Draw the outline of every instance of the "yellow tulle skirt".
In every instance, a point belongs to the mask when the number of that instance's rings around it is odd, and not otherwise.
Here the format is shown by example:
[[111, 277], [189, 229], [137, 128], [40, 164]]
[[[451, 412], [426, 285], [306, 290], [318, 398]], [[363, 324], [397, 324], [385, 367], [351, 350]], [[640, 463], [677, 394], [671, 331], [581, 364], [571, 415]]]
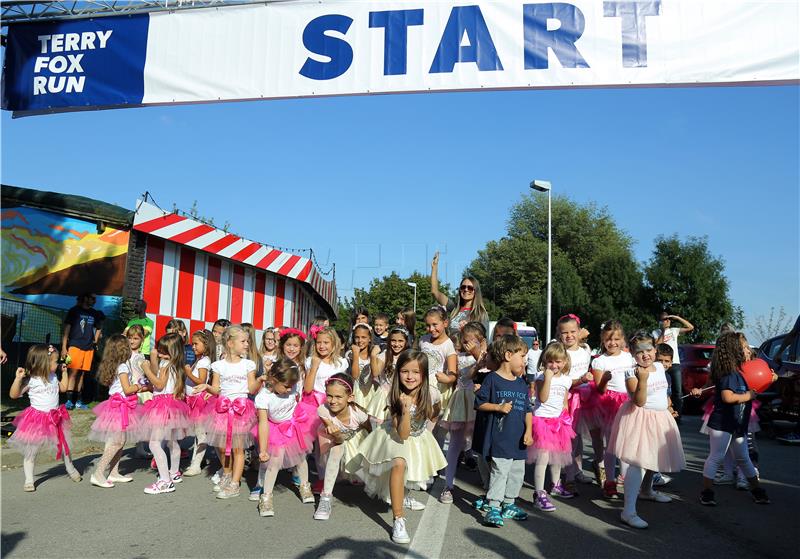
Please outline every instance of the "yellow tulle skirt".
[[368, 495], [390, 502], [389, 479], [394, 460], [398, 458], [404, 459], [406, 464], [404, 481], [405, 485], [414, 488], [434, 477], [438, 471], [446, 467], [446, 460], [431, 432], [425, 428], [416, 436], [410, 436], [404, 441], [400, 439], [391, 422], [386, 420], [383, 425], [366, 437], [360, 445], [358, 457], [348, 463], [348, 473], [356, 473], [352, 470], [359, 462], [364, 471], [365, 489]]

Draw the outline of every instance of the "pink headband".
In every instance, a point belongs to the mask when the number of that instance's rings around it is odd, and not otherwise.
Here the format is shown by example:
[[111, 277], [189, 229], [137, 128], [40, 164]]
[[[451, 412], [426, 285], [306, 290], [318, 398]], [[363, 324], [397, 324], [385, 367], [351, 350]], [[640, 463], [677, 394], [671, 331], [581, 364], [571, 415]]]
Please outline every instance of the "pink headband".
[[296, 335], [305, 341], [307, 338], [305, 333], [300, 330], [293, 328], [286, 328], [280, 332], [280, 337], [282, 338], [287, 335]]
[[343, 384], [348, 387], [349, 390], [352, 394], [353, 390], [353, 389], [351, 385], [345, 380], [341, 378], [337, 377], [330, 377], [330, 378], [326, 380], [325, 384], [326, 386], [334, 382], [338, 382]]
[[325, 327], [320, 325], [312, 325], [310, 329], [310, 335], [312, 339], [316, 340], [318, 333], [325, 329]]
[[567, 319], [574, 320], [577, 324], [579, 327], [581, 324], [580, 318], [577, 315], [570, 313], [559, 318], [559, 322], [564, 321], [562, 320]]

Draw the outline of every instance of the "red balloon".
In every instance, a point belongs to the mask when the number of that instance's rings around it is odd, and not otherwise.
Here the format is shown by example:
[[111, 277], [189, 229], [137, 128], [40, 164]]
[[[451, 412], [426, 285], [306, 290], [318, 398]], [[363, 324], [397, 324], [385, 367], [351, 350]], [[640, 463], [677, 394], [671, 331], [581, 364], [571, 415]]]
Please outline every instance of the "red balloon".
[[767, 362], [759, 358], [742, 363], [741, 371], [750, 389], [754, 390], [759, 393], [765, 391], [772, 383], [772, 371]]

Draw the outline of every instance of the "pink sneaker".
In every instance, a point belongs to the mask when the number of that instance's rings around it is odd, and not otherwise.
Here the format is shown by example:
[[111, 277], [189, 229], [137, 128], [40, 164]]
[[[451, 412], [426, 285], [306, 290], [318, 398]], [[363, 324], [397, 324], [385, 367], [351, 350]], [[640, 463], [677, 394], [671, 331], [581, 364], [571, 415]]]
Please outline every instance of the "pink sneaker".
[[153, 494], [170, 493], [175, 491], [174, 483], [161, 480], [159, 480], [144, 489], [145, 494]]

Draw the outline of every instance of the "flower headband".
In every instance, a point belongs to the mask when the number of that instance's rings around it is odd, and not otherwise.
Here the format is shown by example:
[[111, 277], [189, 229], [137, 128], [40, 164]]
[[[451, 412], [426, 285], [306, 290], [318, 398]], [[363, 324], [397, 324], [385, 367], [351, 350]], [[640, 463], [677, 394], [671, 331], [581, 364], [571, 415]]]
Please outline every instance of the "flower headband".
[[389, 334], [390, 335], [393, 333], [398, 332], [404, 335], [407, 339], [411, 337], [409, 330], [402, 326], [397, 325], [390, 329]]
[[351, 393], [353, 392], [353, 389], [350, 383], [347, 382], [347, 381], [340, 377], [329, 377], [325, 382], [326, 387], [330, 384], [336, 382], [343, 384], [348, 388]]
[[566, 319], [570, 320], [574, 320], [577, 324], [579, 327], [581, 324], [580, 318], [577, 315], [570, 313], [559, 318], [559, 322], [563, 321]]
[[279, 332], [281, 338], [288, 335], [296, 335], [305, 341], [307, 338], [306, 334], [300, 330], [293, 328], [286, 328]]
[[315, 340], [316, 340], [318, 333], [325, 329], [325, 327], [321, 325], [312, 325], [309, 332], [311, 338]]

